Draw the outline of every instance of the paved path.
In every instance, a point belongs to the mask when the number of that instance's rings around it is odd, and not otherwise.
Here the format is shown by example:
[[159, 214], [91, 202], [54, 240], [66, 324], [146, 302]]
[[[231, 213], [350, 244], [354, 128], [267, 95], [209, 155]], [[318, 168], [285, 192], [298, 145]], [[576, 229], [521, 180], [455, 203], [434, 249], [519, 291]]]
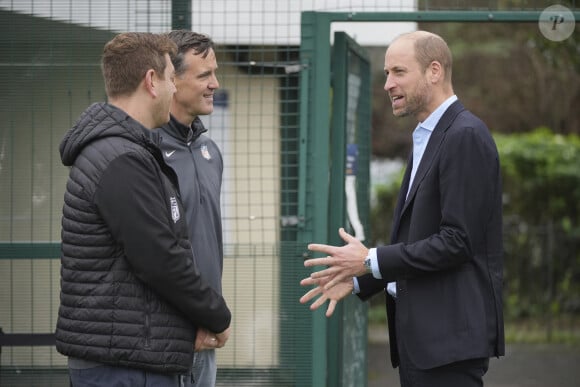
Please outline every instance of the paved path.
[[[543, 345], [520, 344], [516, 345], [508, 345], [506, 349], [506, 356], [499, 359], [491, 359], [490, 368], [485, 378], [485, 387], [580, 387], [580, 346], [573, 347], [562, 345]], [[400, 387], [397, 370], [391, 367], [386, 338], [386, 333], [382, 336], [377, 337], [371, 329], [369, 333], [368, 357], [368, 387]], [[66, 369], [59, 372], [38, 372], [4, 375], [0, 372], [0, 387], [68, 387], [68, 380]], [[268, 385], [260, 382], [256, 382], [243, 385], [266, 386]], [[230, 383], [217, 384], [221, 386], [234, 386]], [[235, 386], [242, 386], [236, 382]]]
[[[499, 359], [491, 359], [490, 368], [484, 379], [485, 387], [580, 387], [580, 346], [570, 346], [555, 344], [513, 344], [506, 347], [506, 356]], [[368, 349], [368, 387], [400, 387], [397, 371], [390, 366], [390, 358], [388, 352], [388, 344], [384, 341], [370, 341]]]

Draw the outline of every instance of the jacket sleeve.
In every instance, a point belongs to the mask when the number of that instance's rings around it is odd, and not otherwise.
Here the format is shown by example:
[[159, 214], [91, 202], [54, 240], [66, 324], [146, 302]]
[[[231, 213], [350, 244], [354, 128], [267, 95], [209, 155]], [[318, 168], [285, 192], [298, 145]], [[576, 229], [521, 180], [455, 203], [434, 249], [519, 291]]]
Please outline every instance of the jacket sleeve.
[[359, 284], [359, 289], [360, 291], [356, 294], [362, 301], [366, 301], [375, 295], [380, 292], [386, 292], [385, 288], [387, 284], [383, 279], [378, 279], [374, 278], [372, 274], [365, 274], [365, 275], [357, 277], [357, 280]]
[[231, 314], [222, 296], [214, 290], [202, 277], [194, 262], [190, 244], [178, 234], [179, 227], [186, 227], [183, 213], [180, 220], [174, 221], [171, 216], [171, 202], [164, 189], [166, 182], [160, 167], [153, 158], [134, 152], [119, 156], [111, 162], [102, 177], [95, 195], [95, 201], [102, 216], [109, 227], [113, 237], [123, 249], [125, 256], [137, 277], [186, 316], [196, 326], [200, 326], [217, 333], [224, 331], [230, 324]]

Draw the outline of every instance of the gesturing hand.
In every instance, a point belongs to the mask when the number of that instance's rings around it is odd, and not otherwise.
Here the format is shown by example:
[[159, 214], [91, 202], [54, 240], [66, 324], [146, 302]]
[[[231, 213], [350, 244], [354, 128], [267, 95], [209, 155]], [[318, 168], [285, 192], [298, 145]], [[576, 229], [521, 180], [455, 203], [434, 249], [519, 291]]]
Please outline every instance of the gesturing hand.
[[325, 286], [331, 281], [331, 277], [323, 277], [315, 278], [309, 277], [302, 280], [300, 283], [303, 286], [318, 285], [309, 291], [299, 299], [302, 304], [304, 304], [312, 300], [315, 296], [320, 295], [310, 306], [310, 310], [316, 310], [328, 300], [330, 301], [325, 315], [329, 318], [333, 313], [337, 303], [346, 296], [352, 293], [353, 286], [352, 279], [348, 279], [342, 282], [338, 282], [332, 287], [326, 290]]
[[347, 244], [341, 247], [321, 244], [309, 244], [308, 250], [324, 253], [328, 255], [326, 258], [316, 258], [307, 260], [303, 263], [307, 267], [328, 265], [328, 268], [312, 273], [310, 278], [315, 279], [324, 277], [328, 277], [323, 288], [327, 290], [346, 280], [366, 273], [366, 269], [364, 265], [364, 260], [368, 254], [368, 249], [357, 239], [349, 234], [343, 228], [339, 228], [339, 235]]

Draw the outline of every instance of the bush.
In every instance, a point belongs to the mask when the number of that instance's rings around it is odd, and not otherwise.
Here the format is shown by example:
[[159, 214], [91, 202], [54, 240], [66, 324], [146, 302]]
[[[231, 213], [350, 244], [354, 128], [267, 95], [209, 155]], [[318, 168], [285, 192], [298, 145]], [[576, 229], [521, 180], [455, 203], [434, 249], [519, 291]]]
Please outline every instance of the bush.
[[546, 128], [541, 128], [529, 133], [509, 135], [498, 134], [494, 136], [499, 150], [502, 167], [505, 201], [505, 211], [504, 216], [509, 219], [514, 218], [533, 224], [545, 224], [550, 221], [558, 223], [567, 230], [577, 227], [580, 213], [580, 137], [573, 135], [564, 136], [560, 135], [555, 135]]
[[[505, 294], [503, 302], [507, 321], [522, 318], [542, 319], [580, 314], [580, 138], [576, 135], [556, 135], [546, 128], [541, 128], [529, 133], [507, 135], [495, 134], [502, 169], [504, 200]], [[389, 244], [393, 214], [403, 174], [391, 184], [380, 186], [376, 189], [376, 202], [371, 211], [371, 245]], [[378, 297], [370, 303], [382, 304], [382, 297]]]
[[507, 319], [531, 317], [535, 318], [580, 313], [580, 138], [576, 135], [556, 135], [546, 128], [540, 128], [530, 133], [494, 136], [498, 147], [502, 167], [504, 200], [505, 281], [505, 310]]

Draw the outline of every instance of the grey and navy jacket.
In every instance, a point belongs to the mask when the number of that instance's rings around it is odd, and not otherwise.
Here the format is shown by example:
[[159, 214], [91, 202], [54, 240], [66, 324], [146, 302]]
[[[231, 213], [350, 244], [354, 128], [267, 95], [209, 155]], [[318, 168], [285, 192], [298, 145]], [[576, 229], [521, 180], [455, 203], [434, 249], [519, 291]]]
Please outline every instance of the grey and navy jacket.
[[221, 153], [216, 143], [203, 133], [207, 131], [199, 118], [195, 119], [191, 126], [183, 125], [172, 116], [170, 122], [159, 129], [161, 140], [160, 146], [166, 163], [173, 168], [178, 178], [182, 201], [185, 208], [186, 217], [189, 227], [189, 237], [192, 247], [194, 259], [204, 279], [208, 281], [214, 289], [220, 293], [222, 288], [223, 251], [220, 197], [223, 169], [223, 161]]
[[121, 110], [109, 104], [99, 103], [89, 107], [65, 136], [59, 148], [63, 164], [71, 167], [64, 198], [62, 225], [61, 300], [56, 329], [57, 351], [69, 357], [114, 365], [168, 373], [186, 373], [192, 367], [195, 327], [200, 326], [214, 332], [222, 332], [230, 325], [231, 315], [223, 297], [205, 280], [194, 262], [176, 176], [165, 163], [158, 147], [159, 135], [145, 128]]

